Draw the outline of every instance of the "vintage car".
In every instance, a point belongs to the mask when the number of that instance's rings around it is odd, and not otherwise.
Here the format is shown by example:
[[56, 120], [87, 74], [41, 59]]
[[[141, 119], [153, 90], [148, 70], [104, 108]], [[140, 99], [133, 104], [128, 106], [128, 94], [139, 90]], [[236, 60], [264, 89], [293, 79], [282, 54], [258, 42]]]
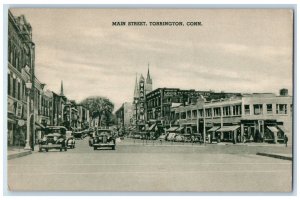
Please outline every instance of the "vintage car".
[[71, 149], [75, 148], [75, 140], [73, 134], [73, 132], [71, 131], [66, 131], [66, 143], [67, 147]]
[[39, 142], [39, 151], [42, 152], [44, 148], [47, 153], [49, 149], [59, 149], [61, 152], [64, 148], [65, 151], [67, 151], [66, 138], [66, 133], [67, 129], [63, 126], [50, 126], [45, 128], [45, 133], [43, 137]]
[[113, 151], [114, 149], [115, 151], [116, 144], [116, 140], [113, 134], [112, 130], [108, 129], [98, 129], [94, 134], [92, 145], [95, 151], [96, 150], [99, 148], [106, 147], [111, 147]]

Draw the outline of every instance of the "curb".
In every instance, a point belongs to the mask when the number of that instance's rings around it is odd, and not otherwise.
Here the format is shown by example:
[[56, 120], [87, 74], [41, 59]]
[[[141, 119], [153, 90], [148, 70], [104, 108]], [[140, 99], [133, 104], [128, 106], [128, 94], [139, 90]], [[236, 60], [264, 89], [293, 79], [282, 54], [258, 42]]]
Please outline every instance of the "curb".
[[257, 154], [256, 152], [256, 155], [265, 156], [279, 159], [288, 160], [292, 161], [293, 160], [292, 157], [280, 155], [273, 154], [263, 153], [258, 152]]
[[32, 154], [32, 151], [27, 151], [23, 152], [17, 153], [9, 155], [8, 156], [8, 160], [11, 160], [12, 159], [21, 157]]

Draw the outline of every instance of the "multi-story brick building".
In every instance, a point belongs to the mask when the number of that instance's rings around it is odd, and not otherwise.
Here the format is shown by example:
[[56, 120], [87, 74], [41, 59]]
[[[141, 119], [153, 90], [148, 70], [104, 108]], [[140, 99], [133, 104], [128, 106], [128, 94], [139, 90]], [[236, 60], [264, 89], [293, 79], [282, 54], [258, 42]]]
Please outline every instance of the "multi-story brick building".
[[[26, 88], [26, 84], [29, 83], [34, 84], [32, 80], [34, 80], [34, 57], [35, 51], [34, 44], [32, 41], [32, 30], [31, 26], [23, 15], [16, 17], [9, 11], [8, 14], [8, 65], [7, 86], [8, 88], [7, 92], [8, 96], [8, 145], [15, 145], [19, 144], [24, 145], [27, 136], [26, 132], [27, 108], [27, 101], [29, 100], [30, 109], [29, 112], [33, 109], [33, 104], [34, 98], [31, 91], [32, 87]], [[29, 99], [27, 98], [29, 95]]]

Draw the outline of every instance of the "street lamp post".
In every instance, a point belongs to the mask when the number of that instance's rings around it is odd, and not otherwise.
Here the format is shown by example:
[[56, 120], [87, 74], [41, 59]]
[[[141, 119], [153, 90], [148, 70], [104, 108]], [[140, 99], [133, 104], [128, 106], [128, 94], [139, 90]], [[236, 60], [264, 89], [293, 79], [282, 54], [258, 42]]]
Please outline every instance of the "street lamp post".
[[23, 149], [27, 150], [31, 150], [30, 143], [29, 145], [30, 133], [30, 116], [31, 118], [30, 111], [30, 91], [32, 88], [32, 84], [33, 83], [29, 82], [27, 84], [26, 82], [27, 94], [27, 126], [26, 141], [25, 148]]

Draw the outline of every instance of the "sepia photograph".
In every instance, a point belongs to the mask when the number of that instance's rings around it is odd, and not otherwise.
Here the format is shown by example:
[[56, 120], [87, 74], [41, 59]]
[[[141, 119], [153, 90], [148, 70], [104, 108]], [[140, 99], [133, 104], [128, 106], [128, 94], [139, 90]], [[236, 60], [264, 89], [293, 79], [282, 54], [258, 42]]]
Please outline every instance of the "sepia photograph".
[[294, 95], [293, 79], [294, 63], [294, 10], [286, 8], [259, 9], [235, 8], [228, 9], [192, 8], [48, 8], [33, 8], [9, 7], [7, 11], [7, 40], [3, 50], [7, 52], [4, 69], [5, 105], [6, 142], [7, 152], [7, 191], [12, 192], [192, 192], [203, 193], [212, 192], [293, 193], [293, 149], [295, 144], [293, 131]]

